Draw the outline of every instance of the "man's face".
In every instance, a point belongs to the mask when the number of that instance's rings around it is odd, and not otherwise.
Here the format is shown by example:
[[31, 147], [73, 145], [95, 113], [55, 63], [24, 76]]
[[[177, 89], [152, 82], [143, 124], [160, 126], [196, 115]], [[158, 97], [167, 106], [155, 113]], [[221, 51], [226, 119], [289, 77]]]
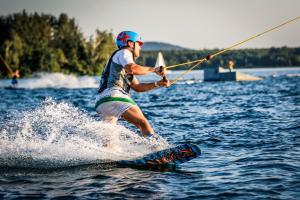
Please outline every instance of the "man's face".
[[140, 55], [141, 47], [139, 43], [140, 42], [133, 42], [129, 41], [128, 44], [129, 47], [133, 49], [135, 58], [138, 58]]
[[136, 58], [138, 58], [140, 55], [141, 47], [139, 43], [140, 42], [135, 42], [135, 46], [134, 53]]

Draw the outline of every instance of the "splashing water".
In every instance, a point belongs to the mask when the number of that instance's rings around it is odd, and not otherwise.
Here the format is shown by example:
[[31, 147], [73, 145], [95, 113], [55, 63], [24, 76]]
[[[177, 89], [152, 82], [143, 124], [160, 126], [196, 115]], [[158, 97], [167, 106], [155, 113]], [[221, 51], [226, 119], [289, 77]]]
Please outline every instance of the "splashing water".
[[26, 167], [37, 168], [49, 168], [73, 166], [86, 164], [101, 163], [126, 159], [133, 159], [149, 153], [154, 149], [158, 150], [167, 148], [169, 145], [165, 140], [161, 138], [157, 141], [149, 141], [139, 136], [128, 129], [120, 125], [114, 125], [99, 121], [97, 121], [73, 106], [66, 103], [56, 103], [51, 99], [47, 99], [37, 109], [20, 113], [14, 113], [12, 118], [0, 126], [0, 166]]
[[[34, 74], [32, 78], [28, 78], [20, 79], [19, 82], [18, 87], [21, 88], [27, 89], [48, 88], [67, 88], [71, 89], [78, 88], [94, 88], [98, 87], [99, 80], [97, 79], [98, 77], [83, 76], [77, 77], [73, 75], [67, 75], [60, 73], [48, 73], [43, 72]], [[2, 80], [4, 81], [0, 81], [0, 86], [5, 87], [3, 86], [8, 86], [11, 84], [11, 80]]]

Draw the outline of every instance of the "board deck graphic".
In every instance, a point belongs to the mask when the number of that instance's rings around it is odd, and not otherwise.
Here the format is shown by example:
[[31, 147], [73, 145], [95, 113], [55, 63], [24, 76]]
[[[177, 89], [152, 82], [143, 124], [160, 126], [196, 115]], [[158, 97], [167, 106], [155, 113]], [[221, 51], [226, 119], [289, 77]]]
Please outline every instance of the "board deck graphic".
[[148, 166], [173, 165], [177, 165], [183, 163], [184, 163], [201, 155], [201, 152], [200, 147], [194, 144], [182, 144], [175, 147], [148, 154], [140, 158], [132, 160], [123, 160], [116, 162], [119, 164], [124, 166], [128, 165], [139, 166]]

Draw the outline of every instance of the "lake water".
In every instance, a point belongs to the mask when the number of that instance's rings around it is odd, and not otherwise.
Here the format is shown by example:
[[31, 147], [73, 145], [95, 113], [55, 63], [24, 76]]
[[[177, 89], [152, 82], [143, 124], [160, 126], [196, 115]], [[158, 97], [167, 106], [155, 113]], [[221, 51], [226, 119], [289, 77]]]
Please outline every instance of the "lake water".
[[[21, 88], [17, 90], [3, 89], [9, 84], [9, 80], [0, 80], [0, 199], [124, 199], [140, 198], [155, 199], [179, 199], [183, 198], [208, 199], [300, 199], [300, 68], [284, 69], [261, 69], [241, 70], [261, 77], [265, 80], [253, 82], [203, 82], [203, 71], [195, 71], [168, 89], [159, 89], [145, 93], [132, 93], [132, 98], [138, 103], [157, 133], [163, 137], [159, 144], [161, 148], [188, 142], [199, 144], [203, 156], [172, 169], [168, 168], [154, 170], [123, 168], [104, 163], [109, 160], [131, 159], [151, 152], [151, 143], [137, 136], [135, 128], [122, 121], [116, 126], [101, 122], [94, 110], [94, 99], [98, 82], [98, 77], [77, 77], [58, 74], [40, 74], [30, 79], [21, 79], [19, 83]], [[141, 81], [153, 81], [157, 76], [140, 77]], [[181, 72], [175, 72], [168, 75], [171, 80]], [[112, 144], [108, 147], [104, 144], [108, 141]]]

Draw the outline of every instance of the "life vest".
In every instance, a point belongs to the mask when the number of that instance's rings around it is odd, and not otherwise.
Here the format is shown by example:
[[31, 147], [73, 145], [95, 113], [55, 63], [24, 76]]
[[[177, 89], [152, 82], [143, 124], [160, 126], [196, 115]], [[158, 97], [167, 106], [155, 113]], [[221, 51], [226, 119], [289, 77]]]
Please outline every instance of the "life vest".
[[123, 66], [114, 62], [112, 58], [119, 51], [125, 49], [129, 49], [131, 53], [132, 51], [128, 47], [124, 47], [124, 48], [119, 49], [114, 52], [105, 66], [102, 73], [99, 87], [98, 92], [99, 94], [107, 88], [110, 88], [116, 86], [120, 87], [122, 89], [127, 93], [129, 93], [130, 89], [131, 82], [134, 78], [133, 74], [128, 74], [125, 70]]

